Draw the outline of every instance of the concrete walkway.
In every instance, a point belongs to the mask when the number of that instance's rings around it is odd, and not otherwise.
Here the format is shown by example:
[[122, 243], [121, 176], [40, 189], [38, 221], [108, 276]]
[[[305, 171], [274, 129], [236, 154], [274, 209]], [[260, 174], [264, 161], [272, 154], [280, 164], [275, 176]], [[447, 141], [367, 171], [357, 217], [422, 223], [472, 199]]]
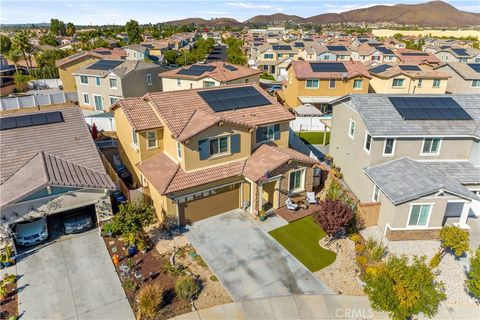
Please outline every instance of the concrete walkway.
[[[268, 319], [358, 319], [390, 319], [385, 313], [376, 312], [372, 310], [368, 301], [367, 297], [336, 295], [297, 295], [293, 296], [276, 297], [238, 302], [213, 307], [193, 312], [178, 316], [172, 319], [181, 320], [186, 320], [215, 319], [219, 320], [242, 319], [253, 319], [257, 320]], [[450, 305], [441, 304], [437, 314], [433, 319], [438, 320], [472, 320], [477, 319], [480, 312], [480, 306], [472, 306]], [[430, 319], [421, 316], [417, 319]]]

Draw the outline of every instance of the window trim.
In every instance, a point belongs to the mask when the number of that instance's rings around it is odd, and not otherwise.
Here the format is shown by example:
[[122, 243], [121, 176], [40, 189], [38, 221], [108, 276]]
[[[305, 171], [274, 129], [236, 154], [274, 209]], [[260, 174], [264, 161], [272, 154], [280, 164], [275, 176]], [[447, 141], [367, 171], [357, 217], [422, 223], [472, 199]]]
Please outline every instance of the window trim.
[[[362, 90], [363, 86], [363, 79], [354, 79], [353, 84], [353, 90]], [[360, 83], [360, 87], [355, 87], [355, 83], [358, 81]]]
[[[151, 73], [147, 73], [146, 76], [146, 82], [148, 86], [154, 85], [153, 84], [153, 80], [152, 75]], [[150, 82], [149, 80], [150, 78]]]
[[[348, 135], [351, 139], [355, 139], [354, 138], [356, 130], [356, 122], [354, 120], [350, 119], [349, 126]], [[352, 125], [353, 123], [353, 133], [351, 134]]]
[[[300, 168], [298, 169], [294, 169], [289, 171], [288, 176], [288, 193], [289, 195], [293, 194], [297, 194], [304, 191], [305, 190], [306, 168]], [[294, 172], [302, 172], [302, 175], [303, 179], [301, 179], [301, 185], [299, 188], [292, 190], [290, 190], [290, 186], [291, 178], [292, 173], [296, 173]]]
[[[432, 88], [440, 88], [441, 86], [441, 79], [433, 79]], [[436, 84], [437, 81], [438, 83], [438, 85], [434, 85]]]
[[[318, 89], [320, 86], [320, 81], [317, 79], [307, 79], [305, 82], [305, 88], [310, 90], [313, 89]], [[309, 87], [308, 84], [309, 81], [314, 82], [315, 80], [317, 84], [318, 85], [314, 86]]]
[[[103, 100], [103, 96], [98, 94], [93, 94], [93, 105], [95, 110], [98, 111], [105, 111], [104, 101]], [[101, 107], [102, 107], [101, 109], [97, 109], [96, 100], [95, 102], [95, 97], [99, 97], [101, 98], [100, 102], [101, 100]]]
[[[90, 97], [88, 93], [83, 92], [82, 94], [83, 98], [83, 103], [86, 105], [90, 105]], [[87, 98], [88, 102], [85, 101], [85, 95]]]
[[[89, 76], [84, 75], [80, 75], [80, 84], [84, 85], [88, 85], [89, 84], [88, 77]], [[86, 82], [83, 82], [82, 79], [86, 79]]]
[[[422, 144], [420, 155], [423, 156], [437, 156], [439, 155], [441, 150], [442, 144], [443, 139], [438, 137], [434, 137], [436, 138], [424, 138]], [[424, 150], [425, 143], [427, 139], [431, 139], [433, 143], [433, 139], [439, 139], [438, 149], [437, 152], [433, 153], [429, 152], [430, 153], [425, 153]]]
[[181, 143], [178, 140], [177, 142], [177, 148], [176, 146], [177, 154], [177, 158], [180, 160], [182, 160], [183, 152]]
[[[410, 204], [409, 212], [406, 223], [406, 228], [409, 229], [423, 229], [428, 228], [430, 220], [433, 207], [435, 203], [410, 203], [409, 206]], [[430, 206], [426, 222], [426, 224], [421, 226], [417, 225], [409, 225], [409, 222], [411, 217], [412, 211], [414, 206]]]
[[[150, 130], [151, 131], [146, 131], [146, 136], [147, 144], [146, 142], [147, 149], [154, 149], [158, 148], [158, 144], [157, 133], [156, 131]], [[153, 133], [154, 134], [155, 146], [150, 146], [149, 143], [151, 139], [154, 139], [148, 137], [149, 133]]]
[[[225, 134], [227, 135], [222, 135], [209, 138], [208, 137], [209, 144], [208, 142], [209, 159], [225, 156], [231, 154], [231, 135], [229, 134]], [[210, 144], [212, 140], [218, 140], [218, 150], [220, 151], [220, 139], [223, 138], [227, 138], [227, 151], [223, 152], [220, 152], [213, 154], [211, 153]]]
[[[396, 78], [392, 79], [392, 88], [405, 88], [405, 79], [401, 78]], [[403, 83], [399, 86], [396, 86], [395, 84], [395, 80], [401, 80], [402, 82]]]
[[[118, 87], [117, 78], [115, 77], [109, 77], [109, 85], [110, 89], [118, 89]], [[116, 81], [115, 82], [115, 86], [112, 86], [111, 81], [112, 80]]]
[[[329, 79], [329, 89], [335, 89], [336, 87], [336, 79]], [[331, 83], [332, 85], [332, 80], [334, 84], [333, 88], [332, 86]]]
[[138, 134], [133, 127], [132, 129], [131, 127], [131, 145], [133, 149], [138, 150]]
[[380, 191], [379, 187], [375, 184], [374, 185], [372, 196], [372, 201], [374, 202], [378, 202]]
[[[471, 88], [480, 88], [480, 79], [473, 79], [471, 83]], [[478, 85], [476, 86], [474, 86], [474, 83], [478, 83]]]
[[[364, 141], [363, 146], [363, 150], [369, 154], [370, 154], [370, 150], [371, 152], [373, 138], [372, 137], [370, 133], [369, 135], [369, 132], [365, 130]], [[367, 149], [366, 147], [367, 137], [370, 136], [370, 149]]]
[[[384, 145], [383, 149], [382, 156], [387, 157], [393, 157], [395, 154], [396, 143], [397, 139], [393, 138], [385, 138]], [[385, 153], [386, 148], [387, 144], [387, 140], [390, 140], [388, 139], [393, 139], [392, 153], [389, 154]]]
[[[274, 54], [272, 53], [264, 53], [264, 59], [274, 59]], [[266, 55], [269, 55], [269, 57], [266, 57]]]
[[[266, 128], [267, 132], [266, 137], [264, 140], [260, 141], [256, 141], [255, 140], [256, 144], [261, 144], [267, 142], [276, 141], [275, 138], [275, 125], [277, 124], [269, 124], [267, 125], [261, 126], [256, 129], [259, 130], [265, 128]], [[271, 139], [268, 138], [269, 129], [272, 128], [273, 128], [273, 138]]]
[[100, 87], [101, 85], [101, 77], [95, 77], [95, 83], [97, 87]]

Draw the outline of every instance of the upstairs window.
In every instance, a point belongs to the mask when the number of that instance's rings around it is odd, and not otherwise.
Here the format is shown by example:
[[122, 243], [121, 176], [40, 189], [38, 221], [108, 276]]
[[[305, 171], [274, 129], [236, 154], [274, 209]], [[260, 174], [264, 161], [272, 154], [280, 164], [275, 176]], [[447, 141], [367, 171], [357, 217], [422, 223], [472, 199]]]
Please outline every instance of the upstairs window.
[[330, 79], [329, 82], [329, 88], [332, 89], [336, 87], [336, 80], [334, 79]]
[[88, 77], [86, 76], [80, 76], [80, 83], [83, 84], [88, 84]]
[[137, 148], [138, 146], [138, 142], [137, 135], [136, 131], [132, 128], [131, 132], [131, 136], [132, 140], [131, 142], [134, 147]]
[[349, 127], [349, 131], [348, 133], [349, 137], [353, 139], [354, 137], [356, 125], [355, 121], [351, 120], [350, 119]]
[[383, 155], [386, 156], [390, 156], [394, 154], [395, 143], [395, 139], [393, 138], [389, 138], [385, 139], [385, 142]]
[[147, 147], [150, 148], [156, 148], [157, 146], [157, 141], [156, 132], [154, 131], [148, 131], [147, 134]]
[[115, 89], [117, 88], [117, 79], [115, 78], [109, 78], [109, 82], [110, 88]]
[[203, 87], [206, 88], [215, 87], [215, 82], [209, 81], [203, 81]]
[[257, 129], [256, 136], [256, 143], [260, 143], [268, 141], [274, 141], [280, 139], [280, 125], [278, 124], [273, 124], [275, 125], [270, 125], [261, 127]]
[[96, 85], [99, 86], [101, 85], [101, 78], [100, 77], [96, 77]]
[[404, 79], [393, 79], [393, 87], [396, 88], [403, 88], [404, 86]]
[[372, 197], [372, 201], [374, 202], [378, 202], [379, 194], [379, 189], [377, 185], [374, 185], [373, 193]]
[[369, 153], [371, 148], [372, 136], [367, 132], [365, 132], [364, 149], [368, 153]]
[[419, 79], [418, 82], [418, 87], [422, 87], [423, 81], [423, 79]]
[[273, 53], [267, 53], [269, 54], [264, 54], [264, 59], [273, 59]]
[[210, 154], [211, 156], [226, 153], [228, 152], [228, 137], [218, 137], [220, 138], [216, 138], [210, 139]]
[[319, 86], [319, 80], [306, 80], [306, 88], [318, 88]]
[[441, 80], [439, 79], [434, 79], [433, 82], [433, 87], [435, 88], [439, 88], [441, 83]]
[[181, 143], [177, 141], [177, 157], [180, 161], [182, 158], [182, 147]]
[[147, 75], [146, 73], [146, 79], [147, 85], [151, 85], [153, 84], [152, 80], [152, 76], [149, 72]]
[[480, 87], [480, 80], [472, 80], [472, 87]]
[[423, 142], [422, 153], [420, 154], [425, 155], [438, 155], [440, 150], [441, 140], [440, 138], [425, 138]]
[[363, 80], [361, 79], [355, 79], [354, 81], [353, 88], [356, 89], [362, 89], [362, 84]]

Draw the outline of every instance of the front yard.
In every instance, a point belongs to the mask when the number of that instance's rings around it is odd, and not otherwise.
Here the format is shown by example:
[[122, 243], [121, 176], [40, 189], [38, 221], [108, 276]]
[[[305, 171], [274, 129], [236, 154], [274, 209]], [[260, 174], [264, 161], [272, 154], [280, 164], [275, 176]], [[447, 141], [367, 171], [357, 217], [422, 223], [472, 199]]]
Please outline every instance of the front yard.
[[305, 132], [296, 132], [296, 134], [304, 143], [309, 144], [316, 144], [323, 145], [324, 143], [324, 134], [326, 134], [326, 143], [324, 144], [329, 144], [330, 138], [330, 132], [326, 132], [326, 133], [318, 131], [309, 131]]
[[274, 230], [269, 233], [274, 238], [301, 262], [311, 271], [314, 272], [326, 267], [334, 262], [336, 258], [336, 254], [319, 246], [319, 242], [325, 235], [324, 231], [314, 222], [312, 217], [309, 216], [291, 223], [283, 227]]

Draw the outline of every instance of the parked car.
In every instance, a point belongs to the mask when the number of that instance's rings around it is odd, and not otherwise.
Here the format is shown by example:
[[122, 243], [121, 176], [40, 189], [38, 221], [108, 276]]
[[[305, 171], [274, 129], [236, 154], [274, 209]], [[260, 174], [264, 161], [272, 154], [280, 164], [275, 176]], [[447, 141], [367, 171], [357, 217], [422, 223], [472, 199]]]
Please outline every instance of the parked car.
[[92, 219], [90, 215], [85, 213], [84, 214], [80, 214], [76, 213], [77, 214], [67, 215], [63, 220], [63, 222], [64, 230], [66, 234], [70, 234], [80, 232], [91, 228], [93, 225]]
[[271, 87], [266, 90], [270, 93], [274, 93], [276, 91], [282, 90], [282, 86], [280, 85], [272, 85]]
[[40, 243], [47, 239], [48, 237], [47, 223], [46, 218], [40, 218], [38, 219], [24, 222], [20, 222], [16, 224], [14, 229], [15, 235], [15, 242], [20, 245], [24, 246], [28, 246]]

